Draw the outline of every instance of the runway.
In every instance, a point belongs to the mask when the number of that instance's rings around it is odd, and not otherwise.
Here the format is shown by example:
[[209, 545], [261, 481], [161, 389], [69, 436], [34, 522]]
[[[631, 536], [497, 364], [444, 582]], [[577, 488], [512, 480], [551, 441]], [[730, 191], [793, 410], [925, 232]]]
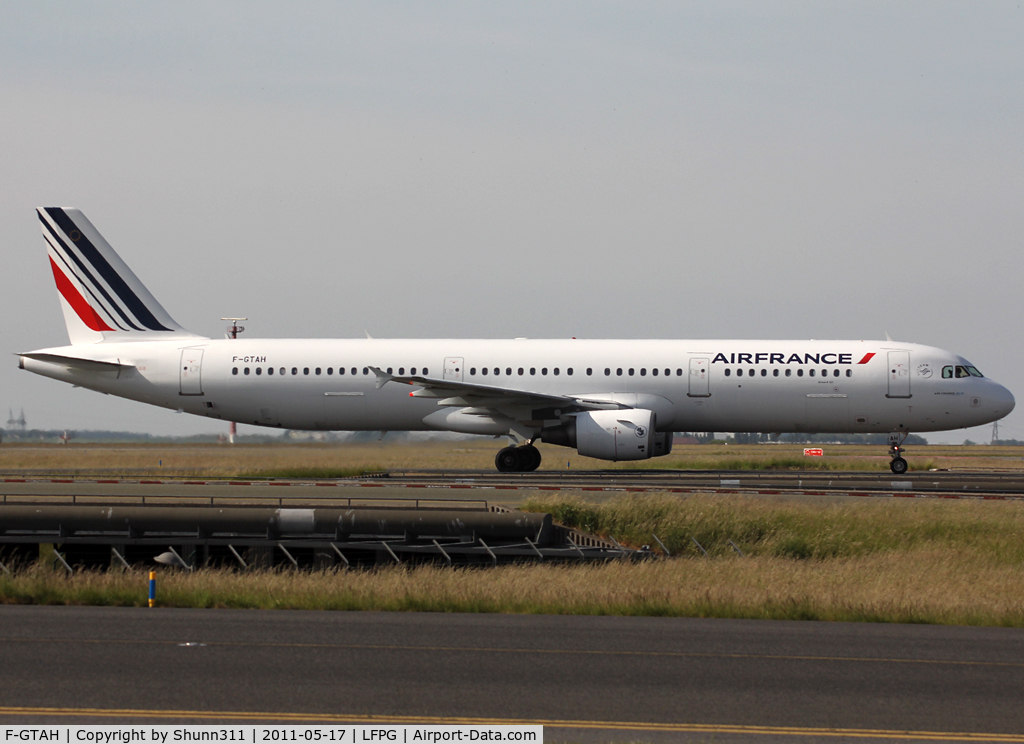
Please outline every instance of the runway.
[[0, 615], [0, 719], [5, 723], [236, 722], [455, 722], [466, 721], [543, 723], [548, 742], [715, 741], [1024, 741], [1024, 707], [1020, 703], [1024, 665], [1024, 631], [1014, 629], [795, 622], [651, 618], [205, 610], [1, 606]]
[[515, 504], [534, 491], [580, 491], [597, 500], [625, 492], [711, 493], [771, 496], [854, 498], [925, 498], [1009, 500], [1024, 499], [1024, 471], [919, 471], [896, 476], [886, 472], [804, 471], [691, 471], [653, 470], [539, 471], [532, 473], [501, 473], [483, 470], [460, 471], [404, 470], [353, 478], [322, 480], [135, 478], [39, 473], [0, 476], [0, 502], [31, 496], [62, 497], [70, 502], [95, 497], [131, 497], [141, 503], [158, 503], [161, 496], [194, 503], [213, 503], [221, 499], [237, 503], [269, 504], [300, 500], [313, 504], [366, 503], [382, 499], [408, 499], [424, 501], [477, 500], [484, 502]]

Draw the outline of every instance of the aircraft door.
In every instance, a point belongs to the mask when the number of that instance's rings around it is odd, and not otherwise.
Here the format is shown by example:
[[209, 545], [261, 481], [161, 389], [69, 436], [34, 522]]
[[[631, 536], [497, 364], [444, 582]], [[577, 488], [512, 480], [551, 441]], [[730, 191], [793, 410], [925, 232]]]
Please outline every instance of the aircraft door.
[[888, 390], [887, 397], [894, 398], [911, 398], [910, 352], [906, 351], [889, 351], [888, 356]]
[[180, 357], [179, 374], [180, 384], [179, 395], [203, 395], [201, 376], [201, 371], [203, 355], [203, 349], [183, 349]]
[[700, 358], [691, 358], [689, 364], [688, 393], [688, 397], [710, 397], [709, 385], [710, 365], [710, 359], [705, 357]]
[[448, 357], [444, 359], [443, 376], [443, 380], [463, 381], [463, 366], [464, 358], [458, 357]]

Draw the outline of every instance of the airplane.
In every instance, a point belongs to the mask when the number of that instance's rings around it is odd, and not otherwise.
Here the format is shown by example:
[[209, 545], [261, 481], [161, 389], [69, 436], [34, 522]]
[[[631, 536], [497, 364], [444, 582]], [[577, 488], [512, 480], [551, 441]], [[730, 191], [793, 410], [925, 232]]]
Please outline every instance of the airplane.
[[19, 368], [99, 392], [206, 417], [266, 427], [334, 431], [445, 431], [509, 438], [494, 460], [500, 472], [530, 472], [542, 463], [537, 441], [575, 449], [581, 455], [608, 461], [637, 461], [670, 454], [674, 430], [784, 433], [889, 433], [891, 472], [902, 475], [908, 468], [902, 444], [910, 432], [940, 431], [986, 424], [1008, 415], [1015, 405], [1014, 395], [961, 356], [932, 346], [887, 341], [484, 339], [214, 339], [190, 333], [173, 320], [80, 210], [51, 207], [37, 209], [71, 345], [19, 353]]

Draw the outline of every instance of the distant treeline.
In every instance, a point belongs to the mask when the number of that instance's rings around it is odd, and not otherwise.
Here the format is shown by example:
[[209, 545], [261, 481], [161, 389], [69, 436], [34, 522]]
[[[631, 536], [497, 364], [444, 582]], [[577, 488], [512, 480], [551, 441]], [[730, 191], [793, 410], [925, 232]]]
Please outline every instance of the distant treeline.
[[[215, 443], [227, 441], [225, 435], [203, 434], [184, 436], [164, 436], [138, 432], [91, 430], [48, 430], [32, 429], [21, 431], [0, 429], [0, 442], [60, 443], [66, 435], [66, 441], [80, 443], [97, 442], [180, 443]], [[711, 432], [676, 432], [675, 437], [678, 445], [682, 439], [698, 444], [753, 444], [772, 441], [787, 443], [888, 445], [888, 434], [783, 434], [777, 439], [766, 433], [735, 433], [730, 435]], [[320, 432], [310, 433], [286, 431], [273, 434], [240, 434], [235, 437], [236, 443], [267, 444], [308, 439], [314, 441], [376, 442], [381, 439], [381, 432]], [[911, 434], [906, 438], [905, 445], [927, 445], [927, 440], [922, 436]], [[996, 446], [1024, 446], [1024, 440], [1000, 439], [991, 443]], [[384, 440], [393, 443], [400, 442], [408, 438], [404, 432], [389, 432]], [[443, 438], [443, 434], [434, 433], [434, 437]], [[467, 435], [459, 435], [459, 438], [474, 438]], [[968, 440], [964, 444], [976, 444]]]
[[[694, 433], [686, 432], [675, 436], [680, 437], [692, 437], [699, 444], [720, 444], [724, 442], [729, 442], [733, 444], [759, 444], [763, 442], [784, 442], [792, 444], [889, 444], [889, 434], [784, 434], [776, 439], [772, 438], [772, 434], [750, 433], [739, 432], [717, 439], [709, 433]], [[928, 444], [928, 440], [921, 436], [911, 433], [903, 444]]]
[[[58, 443], [65, 441], [77, 443], [126, 442], [149, 443], [215, 443], [226, 440], [223, 435], [205, 434], [182, 436], [161, 436], [135, 432], [121, 431], [86, 430], [48, 430], [30, 429], [22, 431], [0, 430], [0, 436], [3, 442], [42, 443]], [[273, 435], [236, 435], [235, 439], [236, 443], [271, 443], [280, 442], [282, 438], [280, 434]]]

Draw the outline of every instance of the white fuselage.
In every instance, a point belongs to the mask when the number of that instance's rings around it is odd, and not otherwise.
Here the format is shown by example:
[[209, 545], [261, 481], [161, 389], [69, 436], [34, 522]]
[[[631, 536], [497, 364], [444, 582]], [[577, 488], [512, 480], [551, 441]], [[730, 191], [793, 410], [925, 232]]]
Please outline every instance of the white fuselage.
[[[307, 430], [447, 430], [486, 434], [507, 433], [485, 417], [461, 417], [459, 402], [412, 396], [415, 386], [379, 383], [371, 367], [399, 375], [454, 380], [539, 394], [587, 397], [655, 411], [658, 431], [845, 432], [939, 431], [985, 424], [1007, 415], [1015, 403], [1007, 389], [983, 376], [955, 376], [971, 365], [961, 357], [934, 347], [885, 341], [601, 340], [349, 340], [265, 339], [212, 340], [198, 339], [95, 344], [39, 350], [50, 354], [120, 364], [91, 370], [22, 356], [21, 363], [26, 370], [98, 391], [193, 414], [254, 425]], [[523, 416], [537, 429], [558, 422], [559, 410], [540, 410]]]

